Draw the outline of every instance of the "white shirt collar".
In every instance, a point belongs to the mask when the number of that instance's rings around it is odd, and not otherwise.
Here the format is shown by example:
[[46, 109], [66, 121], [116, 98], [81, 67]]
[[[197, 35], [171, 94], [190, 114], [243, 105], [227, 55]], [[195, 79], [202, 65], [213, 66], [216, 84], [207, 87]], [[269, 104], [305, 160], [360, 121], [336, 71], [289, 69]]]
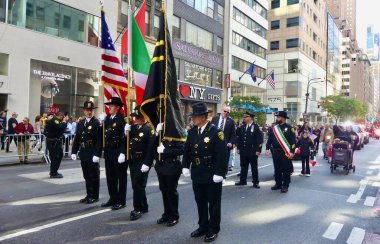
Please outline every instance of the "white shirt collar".
[[[207, 126], [209, 124], [209, 120], [206, 124], [201, 127], [201, 134], [202, 134], [204, 130]], [[199, 132], [199, 128], [198, 126], [198, 130]]]
[[86, 122], [91, 122], [89, 121], [93, 118], [86, 118]]

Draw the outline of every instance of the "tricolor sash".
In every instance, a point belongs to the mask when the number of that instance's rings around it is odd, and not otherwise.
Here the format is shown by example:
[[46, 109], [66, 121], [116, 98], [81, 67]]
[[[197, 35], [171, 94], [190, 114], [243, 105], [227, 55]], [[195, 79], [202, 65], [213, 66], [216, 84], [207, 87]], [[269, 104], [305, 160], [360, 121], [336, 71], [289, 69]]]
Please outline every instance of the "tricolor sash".
[[277, 126], [274, 126], [274, 130], [273, 131], [275, 136], [281, 147], [284, 151], [286, 156], [288, 156], [289, 158], [290, 153], [290, 149], [291, 147], [289, 143], [286, 139], [284, 135], [281, 130], [279, 125], [275, 125]]

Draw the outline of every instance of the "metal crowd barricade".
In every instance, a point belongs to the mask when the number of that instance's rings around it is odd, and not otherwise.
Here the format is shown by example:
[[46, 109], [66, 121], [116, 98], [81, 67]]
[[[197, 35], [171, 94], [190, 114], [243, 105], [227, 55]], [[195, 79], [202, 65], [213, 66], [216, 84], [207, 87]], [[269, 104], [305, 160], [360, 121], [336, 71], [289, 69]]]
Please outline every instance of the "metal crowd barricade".
[[[34, 162], [39, 160], [43, 163], [50, 164], [50, 160], [49, 155], [46, 144], [46, 137], [42, 134], [9, 134], [5, 135], [0, 135], [0, 164], [5, 163], [17, 162], [16, 160], [18, 157], [20, 161], [32, 161]], [[66, 135], [62, 140], [62, 144], [64, 156], [66, 158], [70, 156], [71, 145], [74, 137], [74, 135]]]

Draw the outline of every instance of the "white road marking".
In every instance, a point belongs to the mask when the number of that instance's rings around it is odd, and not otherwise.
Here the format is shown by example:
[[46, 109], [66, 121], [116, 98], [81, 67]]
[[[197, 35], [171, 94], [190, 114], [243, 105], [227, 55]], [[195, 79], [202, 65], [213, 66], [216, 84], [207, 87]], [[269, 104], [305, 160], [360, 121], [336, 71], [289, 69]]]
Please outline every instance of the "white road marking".
[[348, 203], [357, 203], [361, 198], [365, 190], [366, 186], [368, 182], [367, 180], [363, 180], [359, 182], [360, 186], [356, 194], [351, 194], [347, 200]]
[[[53, 179], [49, 178], [49, 173], [48, 171], [32, 173], [18, 175], [18, 176], [30, 179], [58, 185], [62, 185], [76, 183], [84, 182], [83, 174], [81, 169], [79, 168], [76, 168], [72, 169], [63, 169], [58, 172], [63, 174], [64, 178], [60, 179]], [[100, 168], [100, 177], [101, 179], [105, 178], [105, 168]]]
[[[238, 175], [240, 172], [235, 173], [231, 174], [230, 174], [226, 176], [226, 178], [230, 178], [230, 177]], [[267, 167], [271, 165], [274, 165], [272, 164], [266, 164], [268, 165], [259, 166], [258, 169], [259, 169]], [[249, 171], [250, 173], [250, 170]]]
[[350, 235], [347, 241], [348, 244], [361, 244], [363, 242], [365, 235], [365, 230], [360, 228], [354, 227], [352, 230]]
[[82, 219], [107, 212], [111, 211], [111, 209], [105, 209], [103, 210], [102, 210], [86, 214], [74, 217], [67, 219], [62, 220], [48, 224], [36, 227], [29, 229], [24, 230], [10, 234], [6, 235], [0, 237], [0, 241], [2, 241], [10, 239], [24, 235], [36, 232], [49, 228], [53, 227], [67, 223]]
[[368, 184], [368, 180], [362, 180], [358, 183], [361, 185], [367, 185]]
[[363, 185], [360, 185], [358, 192], [356, 194], [357, 200], [360, 200], [365, 190], [366, 186], [366, 184], [361, 184]]
[[323, 235], [323, 237], [332, 240], [336, 240], [336, 239], [338, 236], [344, 225], [339, 223], [333, 222], [329, 225], [329, 227], [328, 228]]
[[356, 194], [351, 194], [347, 200], [348, 203], [356, 203], [357, 201], [357, 199]]
[[380, 187], [380, 182], [373, 182], [372, 186], [376, 187]]
[[373, 207], [376, 199], [376, 197], [373, 197], [367, 196], [365, 201], [364, 204], [366, 206], [368, 206]]
[[373, 170], [368, 170], [367, 169], [366, 174], [369, 175], [373, 174]]

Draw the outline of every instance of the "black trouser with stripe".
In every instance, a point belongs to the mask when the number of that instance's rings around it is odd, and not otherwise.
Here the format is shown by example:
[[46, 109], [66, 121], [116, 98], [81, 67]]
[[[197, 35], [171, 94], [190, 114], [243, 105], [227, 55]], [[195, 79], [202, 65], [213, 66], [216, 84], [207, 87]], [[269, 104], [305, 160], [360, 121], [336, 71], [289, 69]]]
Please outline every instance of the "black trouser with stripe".
[[99, 197], [100, 174], [100, 172], [99, 163], [95, 163], [91, 160], [84, 160], [86, 161], [81, 161], [81, 166], [83, 174], [84, 180], [85, 178], [86, 192], [86, 197], [89, 198], [98, 199]]
[[126, 203], [127, 179], [127, 164], [126, 162], [119, 164], [117, 157], [111, 156], [115, 151], [111, 151], [106, 153], [112, 157], [111, 158], [105, 157], [105, 164], [107, 184], [109, 194], [110, 198], [110, 202], [113, 204], [120, 204], [125, 205]]
[[133, 204], [134, 210], [138, 211], [142, 211], [144, 212], [148, 211], [148, 205], [146, 195], [146, 188], [148, 176], [149, 172], [142, 173], [140, 169], [130, 169], [131, 180], [132, 184], [133, 194]]

